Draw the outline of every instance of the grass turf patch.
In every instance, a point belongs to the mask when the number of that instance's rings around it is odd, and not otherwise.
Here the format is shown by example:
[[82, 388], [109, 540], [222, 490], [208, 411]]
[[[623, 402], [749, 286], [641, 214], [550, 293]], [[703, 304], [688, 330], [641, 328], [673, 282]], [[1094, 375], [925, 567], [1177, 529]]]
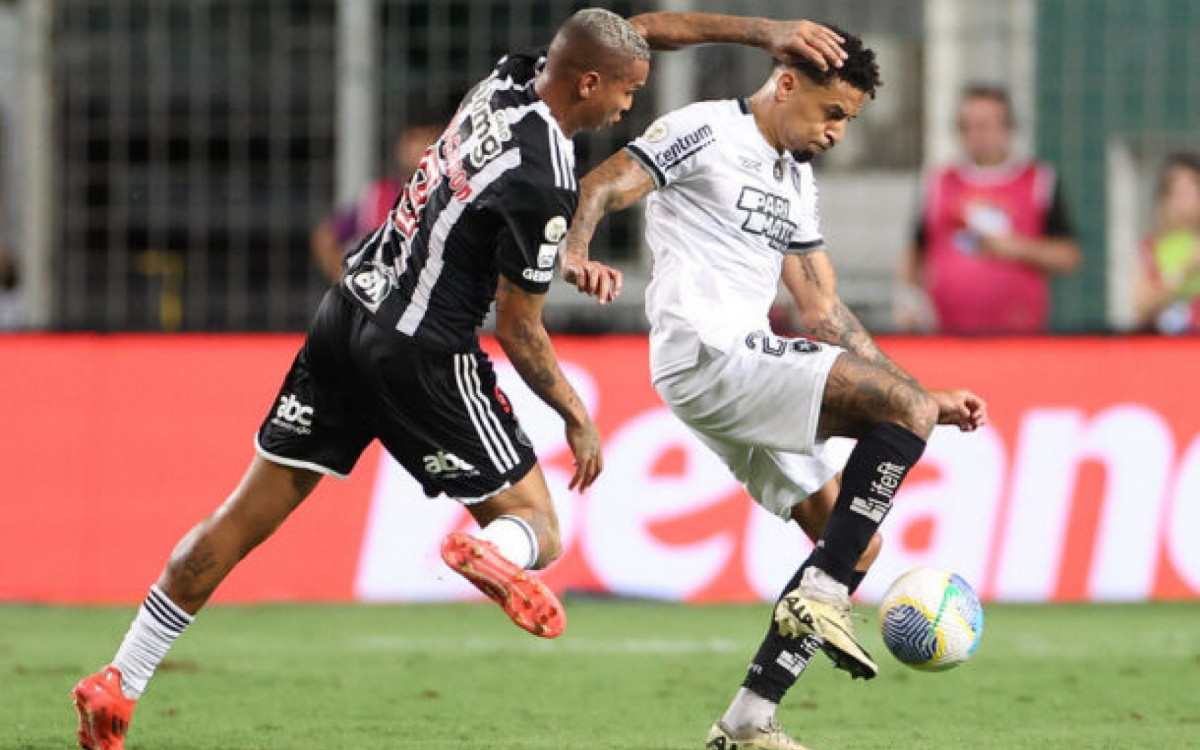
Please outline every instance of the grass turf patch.
[[[568, 633], [554, 641], [539, 640], [513, 627], [492, 605], [336, 606], [286, 605], [210, 608], [179, 642], [138, 707], [126, 748], [327, 750], [515, 748], [696, 750], [738, 686], [770, 616], [768, 606], [694, 606], [568, 599]], [[1061, 748], [1076, 750], [1200, 748], [1200, 603], [1096, 606], [987, 606], [983, 642], [971, 662], [946, 674], [917, 674], [887, 656], [869, 610], [860, 630], [883, 671], [872, 683], [854, 682], [819, 658], [785, 700], [779, 715], [787, 729], [807, 745], [828, 750], [896, 748], [1002, 750]], [[74, 746], [74, 717], [67, 694], [75, 681], [111, 658], [134, 608], [77, 608], [0, 605], [0, 749], [64, 748]]]

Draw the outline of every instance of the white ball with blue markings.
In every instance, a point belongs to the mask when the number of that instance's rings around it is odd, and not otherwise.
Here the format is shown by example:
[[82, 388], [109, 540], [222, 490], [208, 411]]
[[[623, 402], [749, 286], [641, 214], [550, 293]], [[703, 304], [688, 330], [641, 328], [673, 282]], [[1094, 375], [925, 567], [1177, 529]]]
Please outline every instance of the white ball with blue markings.
[[891, 653], [902, 663], [921, 671], [944, 671], [964, 662], [974, 653], [979, 644], [984, 625], [983, 610], [978, 597], [970, 585], [959, 575], [934, 568], [922, 567], [909, 571], [896, 580], [884, 594], [880, 609], [880, 625], [884, 642]]

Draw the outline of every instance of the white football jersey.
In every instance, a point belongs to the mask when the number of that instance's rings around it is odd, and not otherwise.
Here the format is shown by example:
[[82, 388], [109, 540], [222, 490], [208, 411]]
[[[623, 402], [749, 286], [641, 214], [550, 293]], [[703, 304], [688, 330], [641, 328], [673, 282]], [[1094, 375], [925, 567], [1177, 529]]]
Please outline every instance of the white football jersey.
[[797, 162], [790, 153], [779, 154], [760, 133], [746, 99], [699, 102], [662, 116], [625, 149], [653, 176], [657, 189], [646, 201], [646, 238], [653, 254], [654, 268], [645, 300], [651, 326], [651, 369], [655, 380], [693, 365], [704, 346], [724, 351], [753, 331], [769, 331], [768, 314], [776, 295], [784, 254], [823, 248], [819, 225], [816, 184], [810, 164]]

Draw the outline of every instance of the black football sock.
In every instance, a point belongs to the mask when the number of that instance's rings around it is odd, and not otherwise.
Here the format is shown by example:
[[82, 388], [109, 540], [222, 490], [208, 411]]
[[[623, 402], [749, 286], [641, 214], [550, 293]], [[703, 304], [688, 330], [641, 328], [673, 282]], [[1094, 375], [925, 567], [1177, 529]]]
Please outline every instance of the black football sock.
[[849, 581], [846, 582], [849, 594], [854, 594], [857, 589], [861, 584], [866, 575], [866, 571], [858, 571], [856, 570], [851, 573]]
[[[786, 692], [797, 680], [815, 653], [820, 649], [822, 642], [820, 638], [810, 635], [799, 638], [792, 638], [781, 635], [774, 620], [774, 608], [772, 608], [771, 621], [766, 635], [748, 669], [742, 686], [775, 703], [779, 703]], [[792, 578], [783, 588], [782, 593], [787, 594], [799, 585], [807, 563], [799, 568]]]
[[820, 541], [807, 562], [848, 587], [856, 583], [855, 566], [890, 508], [892, 499], [906, 475], [923, 453], [926, 441], [904, 427], [890, 423], [879, 423], [860, 439], [848, 459], [843, 474], [841, 489]]
[[821, 648], [823, 640], [809, 634], [796, 639], [781, 635], [773, 619], [748, 671], [742, 686], [775, 703], [779, 703], [807, 666], [813, 655]]

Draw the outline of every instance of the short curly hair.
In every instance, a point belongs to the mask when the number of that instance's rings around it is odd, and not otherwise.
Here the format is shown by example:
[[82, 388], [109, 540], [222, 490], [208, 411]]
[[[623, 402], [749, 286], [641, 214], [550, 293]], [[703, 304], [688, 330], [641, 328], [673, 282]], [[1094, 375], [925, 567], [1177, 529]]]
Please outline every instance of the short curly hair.
[[871, 98], [875, 97], [877, 88], [883, 85], [875, 52], [864, 45], [861, 38], [835, 26], [826, 24], [829, 29], [833, 31], [844, 40], [841, 45], [847, 56], [840, 68], [831, 66], [823, 71], [813, 62], [805, 57], [786, 61], [777, 61], [777, 65], [782, 65], [799, 72], [817, 84], [824, 85], [836, 78], [858, 89]]

